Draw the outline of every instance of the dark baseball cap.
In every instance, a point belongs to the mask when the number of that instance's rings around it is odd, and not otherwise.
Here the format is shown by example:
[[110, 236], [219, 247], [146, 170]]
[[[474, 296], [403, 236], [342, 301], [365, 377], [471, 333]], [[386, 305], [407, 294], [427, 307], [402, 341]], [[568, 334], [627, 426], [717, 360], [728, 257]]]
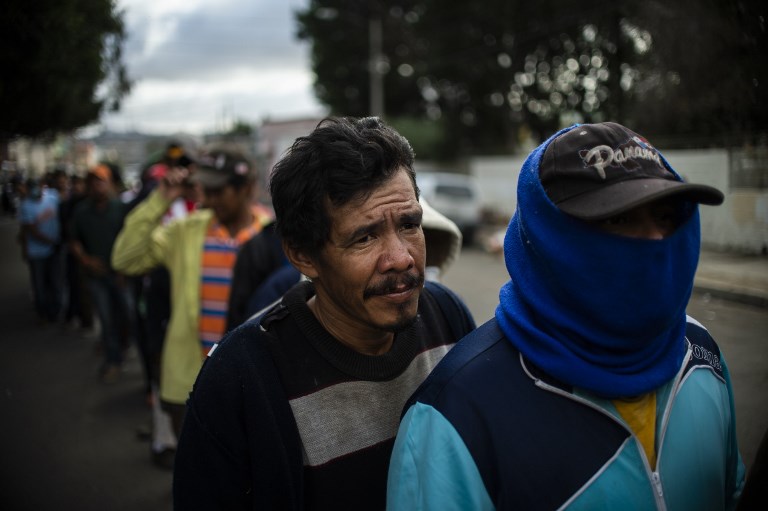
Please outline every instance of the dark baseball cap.
[[539, 172], [540, 180], [548, 196], [563, 212], [583, 220], [602, 220], [659, 199], [674, 196], [686, 201], [711, 205], [720, 205], [724, 199], [723, 193], [711, 186], [683, 182], [667, 167], [659, 152], [645, 138], [617, 123], [606, 122], [602, 123], [579, 125], [555, 138], [546, 149], [541, 162]]
[[218, 189], [230, 184], [236, 186], [255, 180], [256, 170], [252, 162], [241, 153], [226, 149], [213, 149], [202, 154], [196, 161], [197, 167], [191, 178], [206, 188]]

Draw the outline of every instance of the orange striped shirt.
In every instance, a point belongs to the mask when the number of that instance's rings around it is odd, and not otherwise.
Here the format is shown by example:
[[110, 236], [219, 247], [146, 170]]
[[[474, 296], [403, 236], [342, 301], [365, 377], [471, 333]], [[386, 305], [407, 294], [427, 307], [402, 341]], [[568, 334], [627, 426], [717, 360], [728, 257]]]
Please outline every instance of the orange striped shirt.
[[230, 236], [229, 231], [214, 218], [208, 226], [203, 246], [201, 276], [199, 334], [203, 356], [207, 355], [208, 351], [221, 339], [226, 329], [226, 318], [231, 287], [233, 269], [239, 248], [244, 243], [254, 235], [261, 231], [263, 223], [263, 216], [254, 208], [253, 212], [254, 220], [252, 224], [238, 231], [234, 237]]

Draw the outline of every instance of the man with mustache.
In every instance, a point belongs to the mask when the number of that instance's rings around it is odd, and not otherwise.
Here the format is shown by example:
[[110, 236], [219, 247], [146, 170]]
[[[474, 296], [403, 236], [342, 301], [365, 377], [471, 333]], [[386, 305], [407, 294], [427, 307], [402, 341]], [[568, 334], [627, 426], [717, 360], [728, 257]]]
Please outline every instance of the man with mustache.
[[270, 186], [278, 230], [288, 261], [310, 280], [294, 285], [276, 306], [228, 334], [209, 356], [192, 391], [178, 449], [174, 476], [174, 502], [176, 509], [384, 509], [386, 474], [402, 405], [457, 339], [474, 328], [474, 320], [458, 297], [437, 283], [424, 284], [426, 253], [418, 193], [413, 168], [413, 152], [407, 140], [376, 118], [354, 119], [325, 119], [310, 135], [299, 138], [272, 171]]

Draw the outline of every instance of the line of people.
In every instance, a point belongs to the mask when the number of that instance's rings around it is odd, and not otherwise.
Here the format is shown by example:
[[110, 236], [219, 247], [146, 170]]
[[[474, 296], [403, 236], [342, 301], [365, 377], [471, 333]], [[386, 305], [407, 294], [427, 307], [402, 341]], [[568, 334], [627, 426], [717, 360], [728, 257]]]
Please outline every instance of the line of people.
[[140, 333], [145, 330], [139, 311], [141, 305], [135, 292], [137, 281], [115, 271], [111, 265], [111, 252], [116, 238], [122, 227], [124, 218], [132, 205], [127, 198], [119, 167], [112, 164], [99, 164], [88, 170], [85, 176], [70, 175], [62, 167], [48, 174], [44, 180], [28, 179], [19, 187], [20, 201], [18, 216], [20, 226], [19, 237], [23, 257], [29, 265], [32, 292], [40, 323], [48, 325], [59, 325], [89, 337], [100, 336], [95, 349], [101, 360], [95, 372], [102, 383], [111, 384], [119, 380], [125, 353], [135, 343], [144, 363], [145, 388], [149, 397], [150, 379], [147, 338]]
[[21, 255], [28, 265], [34, 306], [40, 323], [56, 323], [62, 318], [67, 323], [78, 317], [83, 326], [90, 327], [91, 317], [87, 298], [81, 293], [82, 283], [67, 250], [68, 227], [75, 205], [85, 197], [83, 178], [75, 176], [70, 180], [66, 172], [59, 168], [40, 178], [18, 179], [14, 181], [14, 191], [12, 195], [18, 198], [18, 211], [10, 211], [17, 216], [19, 224], [18, 239]]
[[[508, 225], [503, 252], [511, 280], [501, 288], [496, 316], [478, 328], [458, 293], [426, 278], [428, 265], [447, 270], [462, 245], [457, 227], [420, 200], [413, 167], [415, 156], [407, 140], [377, 118], [329, 118], [295, 142], [271, 171], [268, 184], [275, 216], [253, 203], [256, 169], [245, 155], [230, 148], [212, 148], [183, 163], [181, 147], [168, 145], [165, 162], [146, 171], [152, 182], [126, 207], [106, 264], [115, 274], [140, 281], [133, 302], [167, 299], [165, 319], [151, 355], [146, 354], [154, 419], [152, 453], [164, 453], [162, 465], [173, 468], [175, 509], [586, 509], [626, 507], [641, 509], [735, 509], [743, 492], [742, 509], [752, 509], [765, 482], [758, 466], [747, 479], [736, 441], [733, 397], [726, 360], [704, 326], [686, 315], [700, 246], [699, 204], [720, 205], [724, 195], [712, 187], [686, 183], [644, 137], [616, 123], [575, 125], [556, 133], [530, 154], [521, 171], [515, 215]], [[165, 221], [176, 203], [186, 210], [182, 218]], [[83, 267], [98, 268], [74, 250]]]
[[[618, 124], [575, 125], [553, 135], [527, 157], [518, 185], [518, 206], [503, 243], [510, 280], [500, 291], [497, 315], [478, 329], [458, 295], [441, 285], [425, 283], [426, 245], [411, 148], [404, 138], [376, 118], [324, 120], [312, 133], [297, 140], [273, 169], [269, 181], [278, 232], [287, 261], [307, 278], [287, 291], [277, 303], [228, 333], [208, 354], [187, 402], [174, 471], [175, 509], [395, 509], [735, 509], [745, 486], [745, 469], [737, 446], [733, 397], [726, 360], [706, 328], [685, 314], [700, 249], [699, 204], [719, 205], [724, 195], [713, 187], [685, 183], [647, 139]], [[764, 484], [751, 478], [745, 496]]]
[[[198, 155], [185, 166], [171, 160], [149, 171], [155, 178], [156, 187], [144, 195], [127, 216], [112, 253], [112, 264], [118, 272], [138, 277], [150, 275], [151, 281], [144, 293], [147, 304], [164, 296], [170, 299], [166, 327], [162, 333], [162, 349], [153, 351], [152, 359], [157, 368], [152, 374], [154, 417], [153, 457], [166, 466], [172, 465], [174, 449], [186, 411], [186, 400], [206, 356], [227, 331], [232, 330], [265, 305], [271, 303], [300, 280], [300, 271], [290, 264], [276, 233], [272, 214], [254, 202], [257, 172], [252, 162], [243, 153], [224, 147], [213, 147]], [[429, 263], [436, 275], [457, 256], [461, 245], [461, 234], [455, 224], [428, 207], [425, 223], [433, 249]], [[189, 190], [196, 190], [203, 207], [171, 222], [164, 221], [179, 199], [189, 204]], [[157, 290], [157, 272], [161, 272], [167, 290], [163, 294]], [[173, 429], [170, 435], [164, 425], [167, 421], [162, 417], [168, 417]]]
[[[184, 342], [178, 356], [179, 340], [192, 336], [212, 343], [224, 334], [231, 271], [240, 244], [259, 232], [272, 218], [268, 209], [253, 203], [256, 172], [249, 160], [235, 150], [213, 150], [193, 159], [179, 143], [169, 142], [160, 160], [146, 165], [141, 174], [141, 184], [136, 190], [125, 190], [117, 165], [99, 164], [89, 169], [84, 179], [59, 170], [49, 176], [44, 187], [34, 179], [23, 181], [18, 191], [25, 197], [20, 202], [19, 220], [22, 255], [28, 263], [35, 305], [42, 324], [76, 323], [84, 333], [99, 332], [100, 340], [96, 347], [102, 358], [97, 378], [107, 385], [120, 380], [126, 351], [135, 344], [142, 363], [146, 401], [151, 410], [150, 457], [157, 466], [172, 469], [178, 426], [177, 410], [184, 404], [167, 400], [164, 391], [173, 387], [178, 374], [196, 370], [189, 365], [190, 355], [201, 363], [205, 347], [196, 340], [193, 354], [184, 351]], [[148, 231], [184, 232], [168, 248], [175, 253], [176, 261], [145, 260], [141, 271], [129, 271], [113, 263], [113, 253], [125, 245], [119, 236], [124, 230], [132, 244], [132, 219], [144, 215]], [[149, 239], [136, 239], [139, 251], [153, 258], [153, 246]], [[182, 374], [181, 387], [195, 376]], [[191, 244], [184, 237], [188, 231], [196, 238]], [[163, 195], [172, 181], [172, 196]], [[172, 355], [163, 358], [166, 347]]]

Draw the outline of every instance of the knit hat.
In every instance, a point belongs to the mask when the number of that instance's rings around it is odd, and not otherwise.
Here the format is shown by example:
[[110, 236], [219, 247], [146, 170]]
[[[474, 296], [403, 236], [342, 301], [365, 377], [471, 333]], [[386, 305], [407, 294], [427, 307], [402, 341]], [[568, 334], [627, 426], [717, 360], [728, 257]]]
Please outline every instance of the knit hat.
[[707, 185], [685, 183], [673, 172], [664, 158], [645, 138], [617, 123], [604, 123], [579, 125], [555, 138], [548, 146], [542, 158], [539, 174], [540, 180], [549, 198], [561, 211], [583, 220], [602, 220], [665, 197], [678, 196], [691, 202], [712, 205], [722, 204], [724, 197], [721, 191]]

